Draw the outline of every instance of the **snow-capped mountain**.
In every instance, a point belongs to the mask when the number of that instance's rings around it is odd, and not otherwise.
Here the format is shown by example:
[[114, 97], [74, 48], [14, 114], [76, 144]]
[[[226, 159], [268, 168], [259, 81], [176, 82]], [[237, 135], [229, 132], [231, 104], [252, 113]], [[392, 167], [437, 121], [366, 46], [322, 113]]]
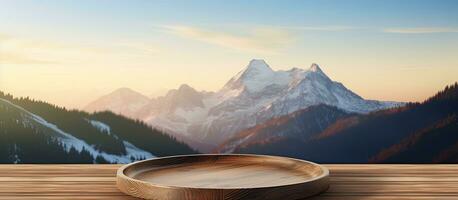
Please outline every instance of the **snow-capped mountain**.
[[128, 88], [119, 88], [111, 93], [101, 97], [95, 101], [92, 102], [85, 107], [84, 110], [90, 112], [109, 110], [115, 113], [123, 115], [128, 117], [135, 118], [140, 117], [137, 115], [143, 107], [150, 103], [150, 99], [146, 96], [139, 93]]
[[193, 88], [186, 84], [182, 84], [178, 89], [173, 89], [167, 92], [168, 93], [164, 96], [153, 99], [152, 98], [147, 106], [143, 107], [143, 111], [148, 111], [144, 114], [151, 116], [152, 115], [168, 114], [179, 110], [187, 111], [205, 107], [203, 100], [208, 94], [204, 92], [198, 92]]
[[138, 118], [154, 126], [165, 130], [176, 135], [183, 135], [210, 144], [217, 145], [228, 138], [232, 137], [237, 132], [264, 122], [272, 118], [282, 116], [315, 105], [323, 104], [335, 107], [350, 113], [366, 113], [399, 105], [400, 103], [366, 100], [344, 87], [341, 83], [333, 81], [323, 72], [317, 64], [313, 64], [307, 69], [293, 68], [289, 70], [283, 70], [275, 71], [263, 60], [254, 59], [241, 71], [228, 81], [219, 91], [212, 93], [198, 92], [186, 85], [177, 90], [172, 90], [164, 97], [152, 100], [148, 105], [140, 109], [142, 113]]
[[205, 121], [197, 128], [193, 128], [187, 130], [194, 134], [203, 133], [202, 138], [206, 141], [217, 144], [230, 137], [237, 132], [264, 122], [269, 119], [289, 114], [302, 109], [315, 105], [323, 104], [333, 106], [348, 112], [365, 113], [398, 105], [397, 103], [366, 100], [347, 89], [340, 83], [332, 81], [329, 77], [326, 76], [317, 64], [313, 64], [309, 69], [303, 69], [295, 68], [285, 71], [274, 71], [264, 60], [252, 60], [245, 69], [240, 72], [227, 83], [216, 95], [217, 103], [211, 108], [210, 108]]

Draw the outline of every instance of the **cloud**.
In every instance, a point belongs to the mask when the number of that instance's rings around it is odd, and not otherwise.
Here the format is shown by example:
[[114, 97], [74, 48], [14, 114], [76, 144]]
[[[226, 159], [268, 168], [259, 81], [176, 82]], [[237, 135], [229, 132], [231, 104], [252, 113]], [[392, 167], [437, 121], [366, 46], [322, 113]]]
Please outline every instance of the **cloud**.
[[2, 33], [0, 33], [0, 42], [3, 41], [5, 41], [11, 38], [9, 35]]
[[7, 34], [1, 33], [0, 34], [0, 48], [0, 64], [52, 64], [57, 62], [49, 60], [41, 59], [36, 59], [26, 54], [23, 49], [27, 47], [30, 44], [25, 43], [24, 41]]
[[358, 27], [346, 26], [280, 26], [280, 28], [290, 29], [293, 30], [312, 31], [321, 31], [332, 32], [349, 31], [358, 29], [362, 29]]
[[399, 70], [402, 71], [418, 71], [431, 70], [432, 68], [424, 66], [408, 66], [404, 67], [400, 67]]
[[437, 27], [418, 27], [416, 28], [388, 28], [383, 30], [383, 32], [390, 33], [409, 34], [422, 34], [441, 33], [458, 33], [458, 28]]
[[120, 59], [124, 61], [129, 60], [149, 59], [158, 52], [157, 47], [146, 42], [134, 42], [128, 41], [122, 42], [118, 41], [109, 43], [86, 43], [86, 44], [69, 41], [58, 41], [47, 39], [16, 37], [0, 33], [0, 63], [3, 64], [29, 65], [36, 64], [44, 65], [55, 64], [87, 64], [89, 60], [91, 64], [97, 62], [104, 63], [108, 60], [119, 63]]
[[56, 52], [61, 52], [66, 47], [62, 44], [43, 40], [27, 39], [13, 36], [2, 33], [0, 33], [0, 40], [1, 44], [0, 53], [0, 64], [34, 65], [37, 64], [56, 64], [60, 62], [56, 58], [51, 56], [46, 55], [53, 51]]
[[37, 59], [31, 58], [26, 55], [25, 55], [18, 53], [0, 52], [0, 64], [54, 64], [58, 63], [56, 61], [46, 60]]
[[266, 27], [257, 27], [249, 29], [240, 33], [235, 33], [235, 31], [227, 31], [201, 28], [197, 27], [178, 25], [167, 25], [158, 27], [168, 33], [181, 37], [227, 48], [244, 51], [268, 53], [276, 53], [283, 48], [287, 47], [296, 40], [294, 36], [291, 32], [280, 28]]

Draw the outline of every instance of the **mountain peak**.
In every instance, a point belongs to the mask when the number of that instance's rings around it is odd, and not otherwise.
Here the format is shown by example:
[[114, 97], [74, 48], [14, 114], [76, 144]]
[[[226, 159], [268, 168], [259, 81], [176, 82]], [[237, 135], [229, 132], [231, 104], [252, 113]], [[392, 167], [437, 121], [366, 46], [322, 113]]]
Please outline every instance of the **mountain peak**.
[[119, 88], [110, 93], [110, 94], [104, 96], [114, 96], [131, 97], [135, 97], [144, 99], [148, 99], [149, 98], [140, 93], [132, 89], [126, 87], [123, 87]]
[[135, 91], [129, 88], [125, 87], [120, 87], [122, 88], [119, 88], [113, 91], [112, 93], [135, 93]]
[[110, 93], [99, 98], [85, 106], [84, 110], [89, 112], [109, 110], [115, 113], [122, 114], [134, 118], [135, 116], [135, 111], [141, 107], [149, 103], [150, 99], [142, 94], [131, 89], [126, 87], [122, 87], [117, 89]]
[[249, 71], [253, 70], [254, 69], [260, 71], [273, 71], [267, 63], [262, 59], [252, 59], [249, 63], [247, 67], [245, 68]]
[[178, 91], [190, 91], [190, 90], [194, 91], [196, 90], [187, 84], [181, 84], [179, 88], [178, 87]]
[[264, 60], [260, 59], [252, 59], [247, 66], [240, 74], [241, 78], [244, 79], [256, 79], [256, 77], [262, 77], [271, 76], [274, 72], [270, 67]]
[[173, 111], [178, 108], [189, 109], [191, 109], [195, 107], [204, 107], [204, 105], [202, 101], [203, 97], [203, 94], [197, 91], [193, 88], [190, 86], [186, 84], [182, 84], [178, 89], [173, 89], [169, 91], [166, 95], [163, 100], [165, 104], [163, 105], [163, 109], [167, 111], [168, 112]]
[[242, 88], [246, 88], [251, 91], [256, 91], [256, 90], [264, 88], [267, 84], [271, 84], [272, 79], [275, 73], [265, 61], [261, 59], [252, 59], [246, 67], [235, 76], [230, 79], [225, 85], [222, 90], [223, 91], [238, 89]]
[[196, 90], [187, 84], [183, 84], [177, 89], [173, 89], [168, 92], [165, 96], [167, 98], [176, 98], [180, 96], [201, 96], [201, 93]]
[[309, 70], [315, 72], [322, 72], [322, 71], [318, 64], [314, 63], [313, 62]]

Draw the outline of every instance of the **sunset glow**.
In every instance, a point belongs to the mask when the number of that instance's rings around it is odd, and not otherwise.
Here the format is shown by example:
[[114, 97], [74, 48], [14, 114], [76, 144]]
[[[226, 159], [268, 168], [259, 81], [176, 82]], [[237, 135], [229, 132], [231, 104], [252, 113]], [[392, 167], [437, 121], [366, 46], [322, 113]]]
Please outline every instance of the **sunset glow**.
[[163, 94], [169, 89], [177, 88], [181, 83], [186, 83], [199, 90], [215, 91], [221, 88], [229, 79], [246, 66], [252, 58], [264, 59], [274, 70], [286, 70], [293, 67], [306, 68], [316, 62], [332, 79], [343, 83], [346, 87], [368, 99], [400, 101], [421, 101], [447, 85], [458, 80], [458, 3], [454, 1], [368, 1], [199, 1], [34, 1], [1, 1], [0, 13], [0, 90], [19, 96], [26, 96], [71, 108], [81, 108], [91, 101], [120, 87], [127, 87], [151, 97]]

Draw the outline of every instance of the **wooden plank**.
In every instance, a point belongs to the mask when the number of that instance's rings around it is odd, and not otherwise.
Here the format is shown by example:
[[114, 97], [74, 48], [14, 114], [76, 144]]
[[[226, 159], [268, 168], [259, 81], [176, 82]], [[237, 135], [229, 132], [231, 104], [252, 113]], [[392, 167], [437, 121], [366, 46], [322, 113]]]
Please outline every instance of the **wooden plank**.
[[430, 196], [420, 196], [413, 194], [412, 195], [406, 196], [393, 195], [375, 196], [367, 195], [369, 196], [334, 196], [330, 197], [326, 196], [322, 196], [322, 195], [308, 199], [306, 200], [457, 200], [458, 198], [458, 197], [454, 196], [436, 196], [438, 195]]
[[[458, 199], [458, 197], [448, 196], [408, 196], [404, 197], [387, 195], [388, 196], [352, 196], [330, 197], [324, 197], [320, 196], [307, 199], [305, 200], [434, 200], [454, 200]], [[0, 200], [25, 200], [23, 199], [32, 200], [59, 200], [63, 199], [82, 200], [137, 200], [137, 198], [130, 197], [126, 196], [26, 196], [28, 197], [20, 196], [0, 196]]]
[[139, 200], [136, 198], [123, 195], [114, 195], [116, 196], [108, 195], [99, 195], [87, 196], [75, 194], [76, 195], [50, 195], [30, 196], [24, 196], [12, 195], [0, 196], [0, 200], [25, 200], [23, 199], [32, 200], [59, 200], [63, 199], [82, 200]]
[[[391, 199], [458, 199], [458, 165], [348, 165], [325, 165], [331, 170], [331, 187], [326, 193], [311, 199], [318, 200], [327, 200], [334, 199], [338, 200], [357, 199], [382, 200]], [[115, 185], [115, 178], [116, 170], [121, 165], [0, 165], [0, 200], [7, 199], [79, 199], [133, 199], [119, 192]]]
[[[331, 197], [319, 196], [306, 199], [307, 200], [356, 200], [360, 199], [369, 200], [392, 200], [396, 199], [405, 200], [414, 200], [418, 199], [420, 200], [424, 199], [427, 200], [431, 199], [442, 200], [454, 200], [458, 199], [458, 197], [454, 196], [418, 196], [414, 195], [408, 196], [399, 196], [387, 195], [385, 196], [341, 196], [337, 197], [335, 196]], [[95, 196], [81, 196], [75, 195], [71, 196], [61, 195], [51, 195], [47, 196], [0, 196], [0, 200], [20, 199], [21, 200], [27, 199], [30, 200], [65, 199], [86, 200], [98, 200], [96, 199], [108, 200], [115, 199], [113, 200], [123, 199], [132, 200], [136, 200], [137, 198], [126, 196], [111, 196], [107, 195]]]
[[[361, 195], [366, 195], [371, 194], [375, 195], [394, 194], [405, 194], [432, 195], [436, 194], [447, 195], [458, 195], [458, 186], [455, 181], [452, 183], [439, 183], [427, 184], [423, 183], [411, 184], [368, 184], [362, 183], [340, 184], [341, 185], [332, 184], [326, 195], [342, 194]], [[114, 194], [119, 193], [118, 189], [114, 186], [114, 182], [99, 183], [95, 182], [82, 182], [78, 183], [70, 182], [56, 182], [50, 183], [28, 182], [20, 182], [16, 183], [15, 182], [8, 184], [0, 184], [0, 196], [9, 193], [34, 194], [42, 192], [47, 192], [69, 194], [77, 193], [83, 190], [86, 194], [93, 193], [107, 193]], [[27, 191], [23, 189], [27, 187]]]

